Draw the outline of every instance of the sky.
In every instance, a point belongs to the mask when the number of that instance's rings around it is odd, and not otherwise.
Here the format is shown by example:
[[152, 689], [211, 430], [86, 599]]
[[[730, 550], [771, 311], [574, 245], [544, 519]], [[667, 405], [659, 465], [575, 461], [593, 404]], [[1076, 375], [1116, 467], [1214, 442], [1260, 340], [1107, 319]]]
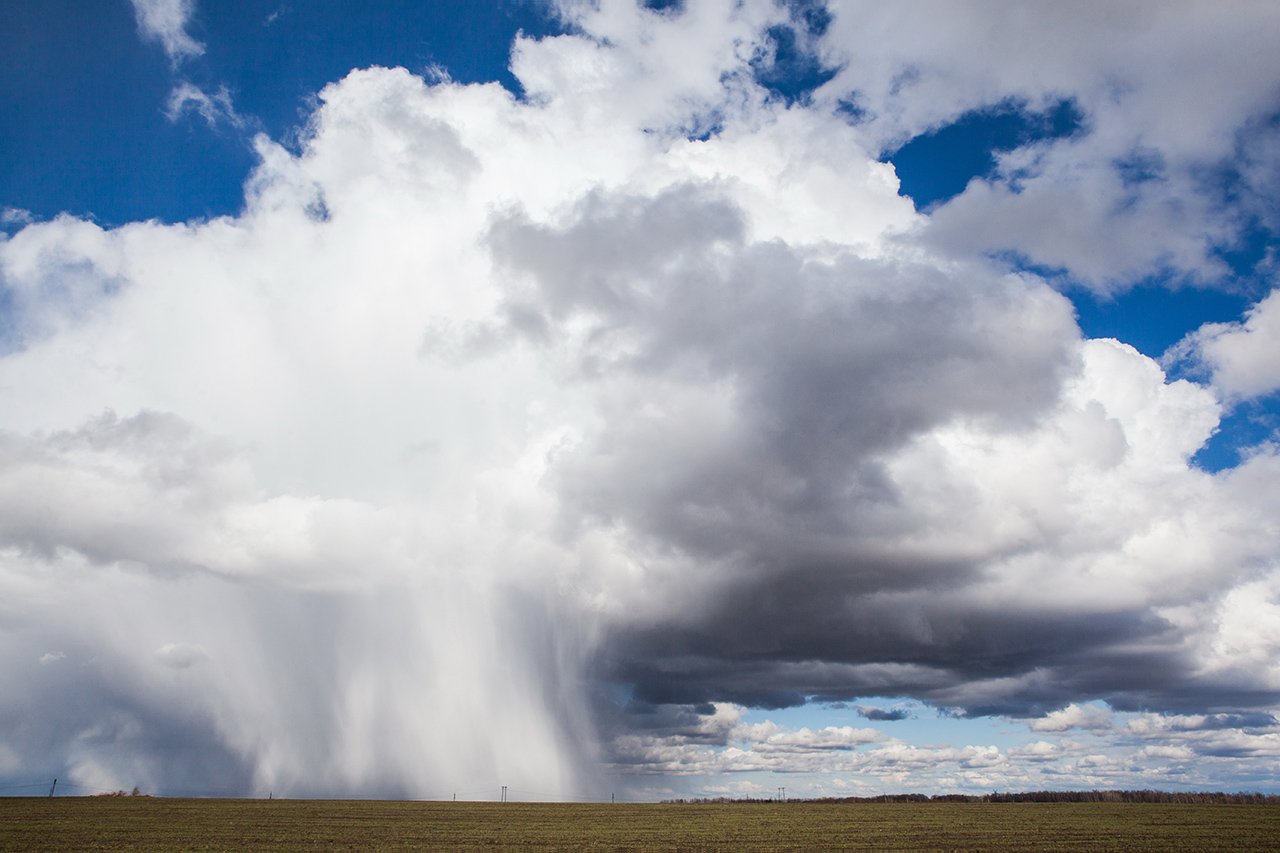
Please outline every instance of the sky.
[[1091, 3], [541, 0], [346, 3], [268, 0], [10, 0], [0, 32], [0, 670], [0, 794], [140, 790], [158, 794], [497, 799], [592, 800], [719, 796], [825, 796], [1109, 788], [1280, 791], [1280, 297], [1276, 289], [1280, 206], [1280, 6], [1257, 2]]

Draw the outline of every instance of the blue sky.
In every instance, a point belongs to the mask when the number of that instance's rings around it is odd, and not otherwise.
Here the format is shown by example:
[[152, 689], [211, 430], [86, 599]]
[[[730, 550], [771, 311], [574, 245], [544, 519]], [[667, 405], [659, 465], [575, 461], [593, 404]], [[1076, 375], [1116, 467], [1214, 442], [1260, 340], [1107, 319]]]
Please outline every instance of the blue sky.
[[[402, 66], [420, 73], [437, 64], [460, 82], [500, 81], [513, 89], [517, 85], [506, 67], [510, 40], [521, 30], [533, 35], [557, 31], [557, 22], [529, 3], [393, 2], [374, 4], [357, 15], [337, 2], [288, 3], [251, 2], [229, 7], [201, 7], [189, 30], [206, 47], [202, 54], [183, 61], [178, 76], [214, 90], [226, 85], [248, 126], [211, 128], [197, 115], [168, 120], [165, 107], [175, 77], [163, 49], [139, 39], [134, 12], [127, 2], [96, 1], [14, 5], [4, 36], [5, 203], [48, 218], [62, 212], [89, 214], [111, 225], [152, 217], [168, 222], [238, 213], [243, 203], [243, 183], [255, 161], [248, 140], [258, 131], [284, 141], [296, 134], [317, 91], [352, 69], [372, 65]], [[59, 169], [37, 168], [51, 161], [61, 164]]]
[[22, 689], [0, 701], [0, 786], [17, 791], [53, 775], [78, 788], [430, 797], [507, 785], [529, 797], [743, 795], [1114, 787], [1270, 789], [1280, 735], [1280, 541], [1274, 527], [1280, 420], [1280, 301], [1275, 288], [1280, 64], [1270, 55], [1280, 18], [1265, 5], [1130, 7], [1096, 17], [1073, 5], [1014, 15], [941, 3], [910, 10], [817, 2], [381, 2], [372, 4], [97, 0], [13, 5], [0, 40], [0, 486], [0, 660]]

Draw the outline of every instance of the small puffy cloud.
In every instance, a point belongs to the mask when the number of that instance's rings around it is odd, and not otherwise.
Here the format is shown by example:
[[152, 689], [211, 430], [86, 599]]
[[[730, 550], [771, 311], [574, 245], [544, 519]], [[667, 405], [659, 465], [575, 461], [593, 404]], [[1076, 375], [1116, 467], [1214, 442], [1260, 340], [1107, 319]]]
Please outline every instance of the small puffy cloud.
[[1126, 731], [1139, 735], [1151, 735], [1159, 733], [1180, 732], [1215, 732], [1228, 730], [1258, 729], [1263, 730], [1280, 728], [1280, 722], [1273, 714], [1261, 712], [1246, 714], [1156, 715], [1149, 714], [1141, 715], [1128, 720], [1125, 727]]
[[1247, 399], [1265, 395], [1280, 389], [1280, 290], [1275, 290], [1251, 307], [1240, 322], [1206, 324], [1190, 334], [1175, 346], [1165, 358], [1171, 363], [1188, 362], [1191, 367], [1208, 373], [1215, 388], [1227, 399]]
[[779, 730], [772, 727], [764, 731], [747, 729], [747, 741], [753, 750], [766, 753], [775, 752], [809, 753], [836, 750], [852, 750], [869, 743], [879, 742], [886, 738], [875, 729], [858, 729], [848, 726], [830, 726], [819, 729], [802, 728], [794, 730]]
[[1083, 705], [1072, 703], [1065, 708], [1051, 712], [1042, 718], [1030, 721], [1028, 725], [1032, 730], [1040, 732], [1062, 732], [1074, 729], [1093, 730], [1106, 730], [1113, 726], [1112, 713], [1106, 709], [1095, 705]]
[[1041, 740], [1029, 744], [1013, 747], [1008, 750], [1009, 758], [1033, 762], [1046, 762], [1055, 761], [1063, 757], [1063, 749], [1060, 745]]
[[1154, 745], [1144, 747], [1135, 753], [1135, 757], [1145, 762], [1152, 759], [1161, 760], [1189, 761], [1196, 758], [1196, 753], [1187, 747], [1179, 745]]
[[198, 56], [204, 53], [206, 47], [188, 34], [187, 29], [195, 10], [195, 0], [132, 0], [140, 34], [144, 40], [158, 42], [172, 61], [176, 63], [189, 57]]
[[66, 659], [66, 653], [59, 651], [53, 651], [42, 654], [39, 658], [38, 661], [42, 666], [51, 664]]
[[859, 716], [872, 721], [898, 721], [910, 718], [911, 714], [909, 710], [902, 708], [887, 709], [871, 706], [858, 705], [856, 709]]

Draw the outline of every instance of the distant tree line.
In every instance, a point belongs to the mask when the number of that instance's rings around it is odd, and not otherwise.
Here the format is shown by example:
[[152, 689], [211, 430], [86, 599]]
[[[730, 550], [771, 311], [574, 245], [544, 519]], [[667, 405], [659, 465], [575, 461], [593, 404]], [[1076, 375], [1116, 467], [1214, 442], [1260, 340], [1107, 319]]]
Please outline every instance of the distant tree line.
[[148, 797], [152, 795], [142, 793], [139, 787], [135, 786], [130, 793], [121, 790], [99, 793], [91, 795], [95, 797]]
[[[1116, 803], [1280, 805], [1280, 795], [1271, 795], [1254, 792], [1173, 792], [1153, 790], [1096, 790], [1092, 791], [1039, 791], [1012, 793], [926, 795], [922, 794], [887, 794], [869, 797], [786, 798], [788, 803], [843, 804], [869, 803]], [[773, 803], [779, 801], [773, 798], [738, 798], [717, 797], [664, 800], [668, 803], [709, 804], [714, 803]]]

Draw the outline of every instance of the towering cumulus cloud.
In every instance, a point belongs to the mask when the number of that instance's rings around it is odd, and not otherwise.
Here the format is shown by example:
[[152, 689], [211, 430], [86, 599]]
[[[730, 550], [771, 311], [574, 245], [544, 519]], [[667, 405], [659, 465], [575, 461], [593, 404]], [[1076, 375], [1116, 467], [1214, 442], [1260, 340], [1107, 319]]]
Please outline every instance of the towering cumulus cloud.
[[[886, 738], [876, 729], [783, 730], [742, 724], [742, 710], [900, 696], [962, 715], [1033, 718], [1042, 733], [1111, 726], [1110, 711], [1198, 715], [1273, 741], [1280, 682], [1280, 457], [1266, 445], [1219, 475], [1190, 465], [1231, 397], [1276, 387], [1263, 358], [1275, 300], [1186, 344], [1222, 386], [1169, 379], [1156, 362], [1118, 341], [1083, 339], [1070, 302], [1029, 268], [1002, 266], [984, 252], [1011, 249], [1105, 291], [1161, 263], [1209, 277], [1214, 263], [1196, 205], [1170, 202], [1207, 152], [1176, 138], [1159, 157], [1171, 178], [1127, 188], [1093, 167], [1130, 151], [1139, 134], [1102, 133], [1119, 121], [1101, 94], [1106, 67], [1081, 82], [1052, 63], [1034, 93], [982, 79], [968, 58], [933, 54], [964, 93], [943, 94], [930, 66], [891, 82], [898, 56], [877, 57], [853, 7], [816, 24], [804, 6], [718, 0], [657, 11], [618, 1], [565, 6], [569, 35], [514, 41], [511, 63], [525, 95], [374, 66], [326, 86], [295, 149], [260, 136], [242, 213], [209, 221], [110, 227], [68, 216], [28, 225], [0, 242], [0, 637], [0, 771], [48, 767], [93, 788], [422, 797], [510, 788], [541, 797], [577, 796], [605, 771], [766, 768], [785, 755], [843, 755]], [[1007, 158], [1025, 193], [993, 177], [932, 214], [917, 213], [882, 153], [962, 110], [1050, 92], [1077, 100], [1083, 131]], [[786, 47], [838, 66], [810, 96], [789, 99], [767, 84]], [[142, 25], [175, 57], [200, 51], [184, 29], [190, 4], [135, 2]], [[1092, 181], [1117, 204], [1100, 217], [1021, 236], [1019, 231]], [[1124, 240], [1167, 224], [1168, 252]], [[715, 749], [733, 741], [759, 760], [737, 767]], [[909, 711], [862, 708], [865, 719], [894, 725]], [[937, 759], [979, 763], [993, 756], [977, 748]], [[929, 98], [894, 100], [913, 84]]]

